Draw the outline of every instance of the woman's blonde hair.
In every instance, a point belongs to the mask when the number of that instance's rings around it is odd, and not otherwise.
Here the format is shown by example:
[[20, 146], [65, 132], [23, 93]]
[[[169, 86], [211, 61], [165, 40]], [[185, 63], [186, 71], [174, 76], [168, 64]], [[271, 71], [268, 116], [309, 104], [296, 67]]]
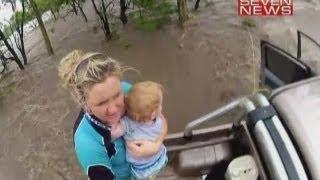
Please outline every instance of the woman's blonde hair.
[[138, 122], [146, 122], [151, 120], [150, 118], [152, 113], [156, 111], [161, 105], [161, 94], [163, 93], [163, 89], [162, 85], [155, 82], [149, 81], [143, 81], [145, 82], [141, 82], [134, 84], [132, 88], [128, 94], [125, 100], [125, 102], [127, 110], [127, 115], [132, 119]]
[[72, 95], [81, 106], [84, 106], [87, 99], [88, 92], [93, 85], [104, 81], [106, 77], [115, 76], [121, 78], [122, 71], [120, 63], [117, 61], [100, 53], [93, 52], [85, 53], [79, 50], [74, 50], [65, 56], [61, 61], [59, 67], [59, 75], [62, 81], [62, 85], [70, 91]]

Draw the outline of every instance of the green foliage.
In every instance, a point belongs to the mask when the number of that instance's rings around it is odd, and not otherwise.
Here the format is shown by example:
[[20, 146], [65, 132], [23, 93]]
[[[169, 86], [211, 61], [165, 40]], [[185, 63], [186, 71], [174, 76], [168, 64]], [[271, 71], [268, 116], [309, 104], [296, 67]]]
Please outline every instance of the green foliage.
[[151, 19], [143, 17], [139, 18], [134, 18], [133, 21], [137, 26], [140, 30], [146, 31], [150, 32], [155, 30], [159, 28], [162, 23], [162, 19], [160, 22], [160, 19]]
[[30, 21], [34, 19], [35, 17], [34, 13], [30, 10], [26, 10], [24, 20], [24, 24], [25, 24]]
[[[41, 14], [42, 14], [47, 11], [51, 10], [55, 12], [58, 12], [62, 6], [68, 4], [68, 2], [71, 0], [34, 0], [34, 1], [36, 4], [40, 13]], [[26, 16], [27, 22], [31, 20], [36, 18], [34, 11], [33, 13], [33, 8], [29, 6], [26, 6]]]
[[111, 38], [112, 40], [116, 40], [120, 38], [120, 37], [117, 31], [115, 31], [115, 30], [111, 32]]
[[[10, 19], [8, 23], [3, 26], [3, 31], [5, 35], [7, 38], [11, 36], [20, 24], [20, 23], [22, 19], [22, 12], [15, 12]], [[27, 22], [25, 19], [24, 24]], [[11, 24], [11, 28], [10, 26]]]
[[17, 23], [15, 24], [20, 24], [23, 20], [23, 13], [21, 11], [17, 11], [11, 16], [10, 21]]
[[13, 33], [11, 30], [10, 26], [8, 25], [4, 25], [3, 28], [3, 32], [6, 38], [10, 37]]
[[57, 11], [61, 6], [62, 5], [68, 1], [64, 0], [35, 0], [35, 4], [36, 3], [39, 10], [41, 14], [49, 10], [52, 10]]
[[127, 50], [132, 47], [132, 44], [127, 40], [122, 40], [121, 44], [122, 44], [124, 49]]
[[13, 93], [15, 88], [14, 83], [12, 82], [8, 85], [7, 89], [8, 88], [7, 92], [8, 94], [9, 95]]
[[[29, 12], [26, 8], [24, 19], [22, 17], [22, 11], [15, 11], [10, 18], [8, 23], [4, 25], [3, 30], [4, 33], [7, 38], [10, 37], [21, 23], [23, 19], [23, 24], [25, 24], [35, 18], [35, 16], [30, 10]], [[11, 24], [11, 29], [10, 27]]]
[[[35, 2], [41, 14], [49, 10], [55, 11], [59, 11], [62, 5], [67, 4], [72, 1], [70, 0], [35, 0]], [[22, 10], [20, 11], [15, 11], [11, 17], [9, 21], [9, 22], [11, 25], [13, 30], [15, 31], [15, 29], [19, 26], [22, 21]], [[23, 24], [25, 24], [32, 20], [36, 18], [35, 14], [30, 6], [28, 6], [28, 3], [25, 3], [25, 14]], [[9, 25], [4, 25], [3, 30], [3, 31], [6, 36], [6, 37], [10, 37], [13, 33]], [[77, 0], [81, 3], [83, 3], [85, 1], [83, 0]], [[27, 0], [23, 0], [25, 1]]]
[[0, 86], [0, 98], [6, 95], [10, 95], [14, 93], [15, 87], [15, 86], [14, 82], [9, 83], [7, 86]]
[[244, 26], [251, 27], [256, 27], [256, 23], [254, 19], [246, 19], [242, 21], [242, 25]]
[[169, 20], [171, 14], [172, 14], [176, 11], [176, 7], [174, 4], [167, 2], [169, 1], [164, 0], [158, 1], [160, 0], [134, 0], [134, 4], [139, 7], [139, 11], [134, 12], [130, 14], [129, 15], [129, 16], [137, 26], [140, 29], [144, 31], [153, 31], [159, 28], [160, 27]]

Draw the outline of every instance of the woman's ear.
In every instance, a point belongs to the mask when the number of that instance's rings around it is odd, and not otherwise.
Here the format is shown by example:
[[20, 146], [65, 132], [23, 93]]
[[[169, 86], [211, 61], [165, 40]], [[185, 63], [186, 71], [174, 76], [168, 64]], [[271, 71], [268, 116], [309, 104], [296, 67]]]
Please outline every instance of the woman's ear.
[[87, 110], [88, 114], [92, 115], [93, 113], [91, 109], [89, 109]]

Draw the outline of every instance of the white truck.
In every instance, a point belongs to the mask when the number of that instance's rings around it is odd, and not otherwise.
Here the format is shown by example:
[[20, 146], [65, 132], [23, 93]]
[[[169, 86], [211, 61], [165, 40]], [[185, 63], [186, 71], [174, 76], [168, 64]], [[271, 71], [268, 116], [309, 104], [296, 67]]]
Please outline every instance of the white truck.
[[[294, 56], [267, 41], [261, 41], [261, 58], [262, 66], [261, 81], [270, 88], [270, 93], [263, 94], [259, 93], [253, 96], [240, 98], [187, 124], [183, 132], [169, 134], [165, 142], [168, 149], [169, 161], [167, 168], [160, 174], [159, 179], [258, 179], [290, 180], [320, 179], [320, 76], [316, 76], [318, 71], [301, 59], [303, 42], [301, 38], [305, 38], [320, 48], [319, 44], [304, 33], [298, 31], [297, 55]], [[213, 121], [233, 110], [238, 110], [240, 106], [242, 114], [241, 119], [235, 119], [220, 125], [199, 129], [195, 129], [200, 125], [209, 121]]]

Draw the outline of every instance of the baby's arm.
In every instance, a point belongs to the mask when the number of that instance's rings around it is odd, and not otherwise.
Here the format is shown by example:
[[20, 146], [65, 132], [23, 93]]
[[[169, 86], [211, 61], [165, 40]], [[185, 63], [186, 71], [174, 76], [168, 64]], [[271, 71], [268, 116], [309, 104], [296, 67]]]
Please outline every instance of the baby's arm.
[[165, 138], [167, 134], [168, 130], [167, 120], [161, 112], [160, 116], [162, 120], [162, 130], [160, 135], [157, 139], [157, 141], [160, 145], [159, 144], [159, 148], [160, 146], [165, 139]]

